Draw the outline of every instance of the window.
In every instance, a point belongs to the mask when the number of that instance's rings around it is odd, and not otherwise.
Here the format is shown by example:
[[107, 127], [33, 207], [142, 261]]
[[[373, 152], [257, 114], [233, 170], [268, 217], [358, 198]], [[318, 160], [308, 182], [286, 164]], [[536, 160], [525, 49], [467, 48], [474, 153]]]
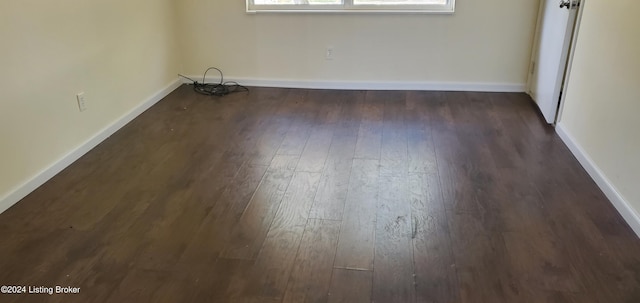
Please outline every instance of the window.
[[256, 12], [408, 12], [449, 13], [453, 13], [455, 5], [455, 0], [247, 0], [247, 12], [255, 13]]

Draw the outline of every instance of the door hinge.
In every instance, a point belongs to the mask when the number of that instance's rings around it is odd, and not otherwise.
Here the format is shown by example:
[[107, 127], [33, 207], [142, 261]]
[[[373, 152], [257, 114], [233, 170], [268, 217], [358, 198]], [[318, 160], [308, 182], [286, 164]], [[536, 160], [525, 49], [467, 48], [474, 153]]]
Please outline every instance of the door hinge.
[[571, 9], [577, 8], [580, 4], [580, 0], [561, 0], [560, 3], [560, 8], [564, 8]]
[[534, 61], [531, 62], [530, 72], [532, 75], [536, 73], [535, 72], [536, 62]]

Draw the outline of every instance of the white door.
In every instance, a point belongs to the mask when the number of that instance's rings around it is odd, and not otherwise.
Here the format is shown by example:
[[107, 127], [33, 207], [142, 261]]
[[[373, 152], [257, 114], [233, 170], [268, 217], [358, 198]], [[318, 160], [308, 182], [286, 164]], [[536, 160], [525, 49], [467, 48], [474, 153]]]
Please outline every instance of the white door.
[[579, 0], [541, 0], [537, 34], [533, 52], [531, 73], [529, 81], [529, 93], [539, 107], [546, 121], [551, 124], [555, 123], [571, 44], [579, 5]]

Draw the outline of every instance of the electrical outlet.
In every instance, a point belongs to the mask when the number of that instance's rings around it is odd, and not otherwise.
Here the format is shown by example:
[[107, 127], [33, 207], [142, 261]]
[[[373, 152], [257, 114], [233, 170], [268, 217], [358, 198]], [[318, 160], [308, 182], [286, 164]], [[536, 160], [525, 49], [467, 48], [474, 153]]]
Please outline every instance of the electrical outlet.
[[325, 59], [328, 60], [333, 60], [334, 58], [334, 48], [332, 47], [327, 47], [325, 53]]
[[87, 110], [86, 101], [85, 97], [84, 92], [83, 92], [76, 94], [78, 106], [80, 112]]

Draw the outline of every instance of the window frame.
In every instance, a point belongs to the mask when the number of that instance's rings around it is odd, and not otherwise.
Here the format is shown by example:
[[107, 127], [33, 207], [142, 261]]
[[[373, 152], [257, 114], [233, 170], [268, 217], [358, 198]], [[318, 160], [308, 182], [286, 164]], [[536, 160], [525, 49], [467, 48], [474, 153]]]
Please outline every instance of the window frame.
[[443, 5], [353, 5], [354, 0], [343, 0], [343, 5], [305, 5], [301, 4], [291, 5], [255, 5], [253, 0], [246, 0], [246, 12], [251, 14], [260, 13], [416, 13], [439, 14], [453, 14], [455, 10], [455, 0], [447, 0], [447, 3]]

